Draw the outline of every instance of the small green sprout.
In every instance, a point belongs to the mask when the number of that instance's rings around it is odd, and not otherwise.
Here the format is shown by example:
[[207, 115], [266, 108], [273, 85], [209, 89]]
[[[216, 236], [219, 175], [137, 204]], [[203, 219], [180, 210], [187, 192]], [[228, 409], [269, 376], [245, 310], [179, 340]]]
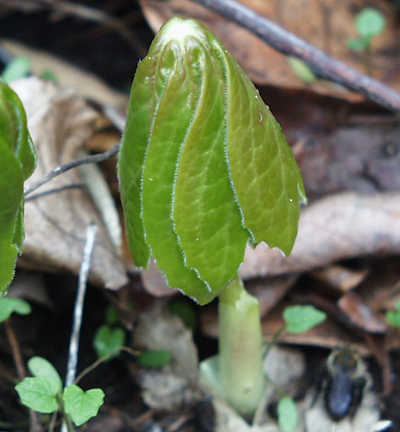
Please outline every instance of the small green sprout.
[[143, 352], [138, 356], [137, 360], [140, 365], [144, 367], [153, 368], [160, 368], [170, 363], [172, 357], [170, 352], [163, 350], [148, 350]]
[[400, 328], [400, 300], [398, 301], [397, 301], [395, 306], [395, 310], [391, 310], [386, 312], [386, 319], [389, 324], [395, 327]]
[[118, 314], [115, 308], [109, 305], [106, 310], [105, 317], [106, 323], [98, 328], [95, 334], [93, 342], [93, 346], [100, 360], [101, 358], [107, 358], [107, 360], [119, 355], [121, 349], [124, 345], [126, 340], [126, 334], [123, 328], [117, 326], [119, 319]]
[[100, 389], [91, 389], [86, 392], [76, 385], [67, 386], [63, 391], [62, 381], [58, 373], [51, 363], [45, 359], [40, 357], [32, 357], [28, 363], [28, 367], [33, 376], [26, 378], [18, 384], [15, 387], [22, 403], [26, 406], [41, 413], [52, 413], [60, 410], [64, 415], [69, 415], [72, 420], [78, 427], [96, 415], [104, 400], [104, 392]]
[[31, 62], [29, 58], [25, 57], [15, 57], [11, 62], [7, 64], [1, 75], [1, 79], [6, 83], [10, 83], [18, 79], [25, 77], [30, 73], [31, 69]]
[[288, 63], [295, 75], [307, 84], [311, 84], [317, 80], [317, 78], [307, 64], [301, 60], [297, 58], [292, 56], [288, 56], [287, 59]]
[[323, 312], [310, 305], [302, 306], [295, 306], [287, 307], [284, 311], [283, 315], [285, 322], [285, 330], [291, 333], [300, 333], [305, 332], [324, 321], [326, 318], [326, 314]]
[[125, 332], [122, 328], [118, 327], [114, 328], [106, 325], [102, 325], [96, 331], [93, 343], [96, 352], [99, 358], [108, 357], [113, 357], [118, 355], [122, 347], [125, 343], [126, 336]]
[[8, 297], [0, 298], [0, 323], [5, 321], [9, 318], [12, 313], [16, 313], [22, 315], [26, 315], [30, 314], [31, 310], [29, 303], [24, 300], [17, 298]]
[[348, 48], [355, 51], [363, 52], [369, 50], [372, 39], [382, 33], [386, 24], [385, 16], [379, 11], [373, 8], [366, 8], [357, 14], [355, 21], [355, 26], [358, 34], [358, 38], [350, 38], [347, 42]]

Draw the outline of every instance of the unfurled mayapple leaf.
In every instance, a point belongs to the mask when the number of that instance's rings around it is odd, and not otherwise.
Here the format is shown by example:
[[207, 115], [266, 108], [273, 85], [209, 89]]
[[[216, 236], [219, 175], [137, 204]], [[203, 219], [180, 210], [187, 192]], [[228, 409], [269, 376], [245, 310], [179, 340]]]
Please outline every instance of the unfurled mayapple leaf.
[[173, 18], [157, 34], [146, 57], [139, 65], [133, 82], [126, 128], [120, 153], [118, 170], [130, 251], [137, 265], [146, 267], [151, 255], [165, 275], [170, 286], [181, 290], [202, 304], [211, 301], [236, 274], [243, 257], [246, 244], [249, 240], [254, 245], [264, 240], [271, 247], [278, 247], [286, 254], [290, 253], [296, 236], [300, 201], [305, 200], [302, 179], [291, 151], [278, 124], [256, 89], [232, 56], [215, 36], [203, 25], [196, 21]]
[[23, 186], [24, 182], [32, 173], [36, 164], [36, 158], [34, 148], [27, 128], [26, 115], [22, 103], [14, 91], [0, 80], [0, 295], [3, 294], [13, 277], [17, 255], [21, 253], [24, 234], [23, 216], [24, 212], [24, 201]]

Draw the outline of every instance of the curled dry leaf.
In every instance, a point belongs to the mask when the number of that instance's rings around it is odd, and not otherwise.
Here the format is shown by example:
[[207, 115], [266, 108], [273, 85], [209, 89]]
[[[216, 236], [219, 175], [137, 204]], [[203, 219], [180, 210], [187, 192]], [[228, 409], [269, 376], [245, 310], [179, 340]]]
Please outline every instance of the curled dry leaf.
[[151, 350], [165, 350], [170, 352], [173, 360], [170, 365], [171, 373], [183, 378], [187, 382], [192, 384], [197, 381], [197, 372], [198, 360], [197, 351], [193, 341], [191, 330], [185, 327], [183, 323], [179, 318], [168, 311], [164, 301], [155, 301], [151, 309], [147, 310], [140, 315], [133, 339], [136, 346]]
[[277, 275], [292, 272], [299, 272], [326, 265], [335, 261], [358, 256], [395, 254], [400, 252], [400, 195], [395, 193], [381, 193], [368, 196], [351, 193], [342, 193], [324, 198], [305, 208], [301, 214], [298, 235], [293, 251], [289, 257], [285, 257], [278, 251], [269, 249], [265, 244], [261, 244], [255, 249], [248, 247], [245, 256], [245, 260], [240, 269], [242, 277], [253, 277], [263, 275]]
[[363, 302], [360, 296], [353, 292], [349, 292], [341, 297], [337, 304], [343, 313], [344, 312], [351, 323], [367, 332], [374, 333], [385, 333], [387, 329], [385, 322], [381, 319], [369, 308], [367, 304]]
[[[399, 55], [394, 49], [400, 31], [396, 23], [396, 12], [394, 4], [377, 0], [362, 0], [355, 3], [353, 8], [346, 2], [338, 2], [334, 0], [275, 0], [271, 1], [253, 0], [241, 0], [242, 3], [262, 15], [268, 18], [329, 54], [363, 72], [367, 72], [377, 79], [395, 88], [400, 88], [399, 75], [396, 71], [395, 57]], [[297, 88], [308, 87], [317, 92], [336, 95], [353, 100], [361, 100], [360, 95], [352, 93], [336, 85], [325, 82], [315, 82], [310, 85], [304, 83], [294, 72], [289, 65], [286, 57], [268, 46], [259, 39], [246, 30], [216, 14], [188, 0], [168, 0], [161, 2], [157, 0], [140, 0], [145, 15], [153, 30], [157, 31], [166, 20], [175, 15], [195, 18], [205, 22], [235, 56], [257, 84], [272, 84], [280, 87]], [[373, 40], [371, 60], [367, 71], [365, 55], [351, 51], [347, 46], [347, 39], [357, 37], [354, 21], [355, 16], [362, 8], [367, 6], [376, 8], [384, 14], [387, 22], [385, 30]]]
[[[97, 221], [99, 227], [91, 269], [91, 280], [104, 286], [115, 289], [127, 283], [125, 270], [92, 203], [88, 193], [82, 189], [72, 189], [37, 198], [27, 202], [25, 206], [25, 222], [26, 236], [23, 255], [17, 264], [29, 268], [57, 271], [69, 271], [78, 274], [82, 256], [86, 228], [90, 222]], [[83, 146], [93, 131], [96, 113], [91, 109], [72, 91], [59, 88], [48, 82], [44, 82], [36, 78], [29, 78], [13, 82], [13, 87], [23, 101], [28, 117], [28, 126], [38, 154], [38, 167], [26, 185], [28, 187], [57, 165], [76, 159], [76, 151]], [[76, 170], [70, 170], [40, 188], [40, 192], [82, 182]]]
[[311, 276], [327, 284], [331, 287], [340, 292], [345, 293], [349, 291], [357, 286], [363, 281], [364, 281], [368, 273], [368, 269], [362, 270], [354, 270], [341, 265], [330, 265], [330, 266], [317, 270], [311, 271]]

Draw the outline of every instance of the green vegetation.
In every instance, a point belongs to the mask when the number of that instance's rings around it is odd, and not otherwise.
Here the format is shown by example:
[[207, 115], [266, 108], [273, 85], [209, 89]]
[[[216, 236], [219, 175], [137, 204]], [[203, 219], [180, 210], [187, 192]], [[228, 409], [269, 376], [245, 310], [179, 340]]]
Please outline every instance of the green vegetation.
[[362, 52], [369, 50], [373, 38], [381, 34], [386, 26], [386, 22], [385, 18], [381, 12], [373, 8], [365, 8], [360, 12], [358, 13], [355, 19], [355, 26], [358, 34], [358, 38], [350, 38], [347, 42], [348, 47], [352, 50]]
[[306, 200], [300, 172], [279, 125], [251, 82], [226, 48], [206, 27], [196, 21], [173, 18], [157, 34], [147, 55], [139, 65], [133, 82], [126, 128], [119, 157], [118, 174], [130, 249], [137, 265], [146, 267], [152, 254], [171, 287], [178, 288], [200, 304], [206, 304], [219, 295], [220, 343], [220, 356], [201, 365], [203, 381], [244, 416], [251, 418], [266, 388], [262, 368], [262, 339], [258, 301], [247, 293], [237, 274], [248, 241], [254, 246], [263, 241], [289, 255], [296, 237], [300, 203]]
[[70, 431], [74, 430], [70, 423], [70, 418], [75, 425], [79, 426], [86, 422], [91, 418], [97, 415], [98, 410], [103, 403], [104, 393], [101, 389], [91, 389], [86, 392], [76, 385], [72, 385], [63, 389], [61, 378], [55, 368], [46, 359], [39, 357], [32, 357], [28, 363], [28, 367], [33, 376], [26, 378], [15, 387], [22, 403], [32, 409], [41, 413], [53, 413], [57, 411], [61, 412], [65, 418]]
[[36, 165], [36, 154], [27, 127], [25, 111], [21, 101], [13, 90], [0, 80], [0, 203], [0, 295], [4, 294], [14, 275], [16, 261], [18, 254], [22, 253], [22, 248], [24, 237], [24, 197], [23, 188], [24, 182], [32, 173]]

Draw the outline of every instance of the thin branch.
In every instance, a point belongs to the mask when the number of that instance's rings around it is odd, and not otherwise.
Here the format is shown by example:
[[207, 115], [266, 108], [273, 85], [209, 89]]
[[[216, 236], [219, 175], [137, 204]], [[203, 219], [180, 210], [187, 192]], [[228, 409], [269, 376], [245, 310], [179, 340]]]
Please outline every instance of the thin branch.
[[83, 307], [91, 261], [97, 230], [97, 225], [92, 224], [87, 228], [86, 238], [80, 270], [79, 276], [77, 297], [75, 303], [73, 323], [73, 327], [71, 335], [67, 369], [67, 374], [65, 382], [66, 387], [74, 383], [76, 375], [76, 370], [78, 358], [79, 342], [80, 330], [82, 321]]
[[[90, 269], [91, 262], [97, 231], [97, 225], [92, 223], [87, 229], [86, 238], [79, 275], [78, 288], [74, 309], [73, 326], [71, 334], [66, 376], [65, 383], [65, 387], [72, 385], [75, 380], [78, 360], [79, 343], [84, 301]], [[65, 415], [61, 430], [63, 432], [74, 430], [72, 423], [68, 415]]]
[[69, 170], [84, 164], [94, 163], [98, 163], [108, 159], [114, 156], [119, 152], [120, 144], [118, 144], [106, 152], [90, 156], [75, 160], [58, 166], [46, 174], [38, 181], [27, 188], [24, 193], [25, 197], [26, 197], [34, 191], [43, 185], [59, 175]]
[[77, 189], [81, 189], [85, 186], [84, 185], [80, 183], [76, 183], [74, 184], [70, 184], [66, 185], [56, 188], [51, 189], [31, 195], [25, 199], [25, 202], [32, 201], [42, 197], [69, 190]]
[[319, 77], [342, 85], [351, 90], [361, 93], [367, 98], [393, 111], [400, 111], [400, 94], [382, 83], [355, 70], [344, 63], [329, 56], [319, 49], [284, 29], [268, 19], [262, 16], [235, 0], [192, 0], [223, 16], [247, 29], [275, 49], [284, 54], [294, 56], [304, 61], [312, 70]]
[[[11, 323], [11, 318], [8, 318], [4, 323], [5, 328], [8, 341], [10, 345], [13, 357], [17, 372], [18, 378], [21, 382], [25, 378], [26, 374], [25, 368], [23, 362], [20, 346], [17, 338], [13, 330]], [[31, 409], [29, 409], [30, 425], [29, 432], [42, 432], [42, 429], [39, 418], [39, 414]]]

